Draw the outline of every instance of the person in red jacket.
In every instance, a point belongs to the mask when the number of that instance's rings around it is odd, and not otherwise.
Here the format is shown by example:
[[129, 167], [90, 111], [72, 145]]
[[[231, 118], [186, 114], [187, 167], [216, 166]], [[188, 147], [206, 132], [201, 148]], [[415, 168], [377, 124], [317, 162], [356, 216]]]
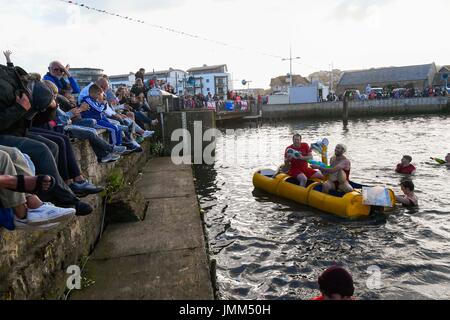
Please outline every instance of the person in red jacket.
[[310, 300], [318, 301], [331, 300], [356, 300], [353, 297], [355, 291], [352, 277], [348, 271], [341, 267], [337, 266], [333, 266], [325, 271], [319, 276], [318, 281], [320, 291], [322, 295]]
[[401, 163], [398, 164], [396, 168], [396, 172], [402, 174], [414, 174], [416, 171], [416, 167], [411, 164], [412, 160], [412, 157], [408, 155], [406, 155], [402, 157]]
[[[315, 178], [319, 179], [323, 179], [323, 176], [321, 172], [313, 169], [309, 166], [307, 161], [313, 159], [312, 152], [308, 144], [306, 143], [302, 143], [302, 138], [300, 134], [295, 134], [293, 137], [293, 144], [285, 149], [285, 164], [289, 169], [288, 174], [293, 177], [297, 178], [299, 182], [300, 186], [305, 187], [307, 183], [308, 179]], [[297, 158], [289, 151], [298, 153]]]

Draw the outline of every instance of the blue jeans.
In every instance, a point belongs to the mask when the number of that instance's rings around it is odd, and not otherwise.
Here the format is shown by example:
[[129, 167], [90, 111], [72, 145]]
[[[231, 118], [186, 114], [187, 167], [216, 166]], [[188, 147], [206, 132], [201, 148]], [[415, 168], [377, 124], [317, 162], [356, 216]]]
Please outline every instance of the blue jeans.
[[72, 137], [81, 140], [88, 140], [92, 148], [98, 159], [102, 159], [103, 158], [113, 151], [113, 146], [105, 141], [100, 137], [98, 135], [96, 129], [88, 127], [84, 127], [76, 125], [65, 126], [64, 130]]
[[72, 125], [80, 126], [84, 127], [95, 128], [96, 124], [97, 124], [97, 120], [88, 118], [83, 119], [77, 120], [72, 122]]
[[142, 123], [151, 125], [152, 121], [152, 119], [151, 119], [142, 112], [141, 111], [137, 111], [136, 110], [135, 115], [136, 120]]
[[106, 119], [102, 119], [97, 121], [97, 127], [95, 128], [102, 128], [107, 129], [110, 133], [111, 140], [113, 145], [121, 145], [122, 143], [122, 131], [118, 126], [111, 123]]

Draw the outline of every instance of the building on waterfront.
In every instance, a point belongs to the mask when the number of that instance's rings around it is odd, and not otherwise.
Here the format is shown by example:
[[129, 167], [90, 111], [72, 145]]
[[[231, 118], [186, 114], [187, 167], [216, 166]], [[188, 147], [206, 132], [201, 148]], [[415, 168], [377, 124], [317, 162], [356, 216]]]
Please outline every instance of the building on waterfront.
[[168, 70], [156, 71], [149, 72], [145, 74], [144, 79], [146, 82], [151, 79], [164, 81], [165, 83], [169, 84], [174, 88], [177, 95], [182, 95], [186, 87], [188, 77], [188, 73], [182, 70], [178, 69], [169, 68]]
[[103, 75], [103, 69], [93, 68], [70, 68], [70, 72], [73, 77], [77, 80], [78, 85], [82, 88], [97, 80], [97, 79]]
[[[279, 76], [275, 78], [272, 78], [270, 83], [271, 91], [272, 93], [276, 93], [283, 92], [287, 94], [289, 90], [290, 82], [290, 78], [289, 74], [284, 76]], [[293, 87], [304, 86], [312, 85], [311, 84], [311, 82], [306, 78], [299, 75], [293, 75], [292, 78], [292, 83]]]
[[263, 96], [264, 95], [266, 94], [266, 90], [262, 88], [251, 88], [247, 89], [237, 89], [235, 90], [238, 94], [250, 96], [256, 97], [259, 95]]
[[187, 93], [191, 94], [191, 95], [200, 93], [206, 96], [210, 93], [226, 99], [228, 91], [233, 90], [232, 76], [228, 71], [227, 64], [223, 64], [217, 65], [210, 66], [204, 65], [200, 67], [191, 68], [187, 70], [188, 74], [188, 78], [185, 86]]
[[450, 65], [446, 66], [444, 66], [439, 68], [439, 72], [436, 74], [433, 82], [433, 86], [436, 87], [445, 87], [446, 83], [448, 88], [449, 86], [450, 88], [450, 79], [445, 80], [443, 76], [446, 74], [448, 78], [449, 76], [450, 78]]
[[113, 90], [118, 90], [116, 89], [120, 86], [124, 86], [131, 87], [135, 82], [135, 73], [131, 72], [127, 74], [117, 75], [113, 75], [109, 76], [110, 84]]
[[338, 85], [337, 90], [338, 94], [342, 94], [346, 89], [355, 89], [364, 92], [369, 84], [372, 88], [377, 87], [384, 88], [390, 86], [398, 88], [413, 87], [420, 90], [432, 85], [437, 71], [435, 63], [411, 66], [395, 67], [381, 68], [365, 70], [351, 71], [345, 71]]
[[277, 93], [273, 94], [268, 97], [268, 104], [271, 105], [294, 104], [312, 103], [316, 103], [326, 101], [326, 97], [330, 92], [329, 87], [323, 84], [318, 81], [313, 81], [311, 84], [302, 86], [293, 86], [292, 88], [288, 88], [288, 94]]

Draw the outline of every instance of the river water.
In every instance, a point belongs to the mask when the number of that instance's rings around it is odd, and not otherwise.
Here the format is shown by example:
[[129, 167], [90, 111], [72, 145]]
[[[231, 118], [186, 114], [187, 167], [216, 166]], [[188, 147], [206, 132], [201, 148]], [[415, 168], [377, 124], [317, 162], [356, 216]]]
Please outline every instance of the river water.
[[[241, 124], [236, 132], [221, 130], [224, 135], [217, 140], [216, 158], [214, 165], [199, 165], [195, 167], [200, 204], [204, 212], [212, 258], [217, 260], [219, 295], [222, 299], [307, 299], [318, 295], [317, 277], [328, 267], [336, 263], [344, 266], [353, 274], [357, 299], [450, 299], [450, 170], [432, 163], [430, 156], [443, 158], [450, 149], [450, 118], [445, 116], [431, 116], [411, 118], [400, 117], [354, 120], [344, 129], [341, 121], [294, 121], [264, 125]], [[252, 184], [252, 175], [257, 169], [275, 168], [283, 162], [283, 152], [290, 143], [294, 132], [302, 133], [304, 142], [311, 143], [325, 137], [329, 139], [331, 151], [337, 143], [346, 143], [352, 164], [352, 180], [371, 185], [386, 185], [399, 192], [399, 185], [402, 177], [394, 172], [395, 167], [405, 153], [411, 155], [418, 170], [413, 178], [420, 202], [420, 209], [410, 210], [399, 207], [386, 217], [377, 217], [356, 221], [349, 221], [255, 190]]]

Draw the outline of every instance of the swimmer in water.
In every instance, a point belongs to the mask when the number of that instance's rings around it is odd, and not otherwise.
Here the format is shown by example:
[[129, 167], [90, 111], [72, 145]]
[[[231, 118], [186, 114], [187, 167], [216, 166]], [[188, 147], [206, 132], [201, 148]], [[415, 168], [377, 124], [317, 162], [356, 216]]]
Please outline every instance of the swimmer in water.
[[396, 196], [396, 200], [404, 206], [407, 207], [417, 207], [418, 205], [418, 198], [415, 194], [414, 191], [415, 187], [413, 182], [408, 180], [404, 181], [400, 184], [402, 192], [404, 193], [404, 195]]

